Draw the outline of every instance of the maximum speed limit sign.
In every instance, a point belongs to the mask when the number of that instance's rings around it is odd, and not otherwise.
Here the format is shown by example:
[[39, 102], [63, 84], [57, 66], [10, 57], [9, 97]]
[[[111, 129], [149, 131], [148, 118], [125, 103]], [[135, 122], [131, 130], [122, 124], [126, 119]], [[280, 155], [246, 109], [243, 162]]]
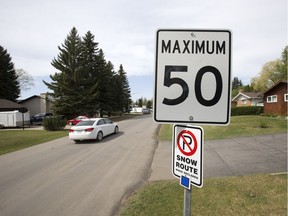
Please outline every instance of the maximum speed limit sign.
[[228, 30], [179, 30], [161, 29], [157, 31], [156, 48], [155, 88], [154, 95], [154, 121], [161, 123], [192, 123], [228, 125], [230, 120], [231, 67], [231, 32]]

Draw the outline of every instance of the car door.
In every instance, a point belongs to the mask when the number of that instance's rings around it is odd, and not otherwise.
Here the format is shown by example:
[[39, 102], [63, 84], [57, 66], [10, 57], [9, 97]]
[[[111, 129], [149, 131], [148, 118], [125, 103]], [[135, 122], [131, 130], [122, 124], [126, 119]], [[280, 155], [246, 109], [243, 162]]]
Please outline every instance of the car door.
[[107, 128], [107, 125], [105, 121], [103, 120], [105, 119], [100, 119], [97, 124], [97, 126], [100, 128], [98, 129], [102, 131], [104, 136], [107, 136], [105, 135], [109, 134], [109, 128]]
[[113, 123], [114, 122], [109, 119], [104, 119], [106, 123], [107, 131], [108, 134], [110, 134], [114, 133], [115, 127]]

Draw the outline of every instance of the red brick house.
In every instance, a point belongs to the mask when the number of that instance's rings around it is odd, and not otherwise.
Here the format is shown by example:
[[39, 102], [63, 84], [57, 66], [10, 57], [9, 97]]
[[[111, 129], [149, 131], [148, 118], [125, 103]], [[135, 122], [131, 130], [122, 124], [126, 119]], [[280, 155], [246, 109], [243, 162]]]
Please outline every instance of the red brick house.
[[264, 93], [264, 113], [267, 114], [275, 114], [283, 116], [287, 116], [287, 104], [288, 100], [287, 85], [287, 81], [280, 81], [265, 92]]

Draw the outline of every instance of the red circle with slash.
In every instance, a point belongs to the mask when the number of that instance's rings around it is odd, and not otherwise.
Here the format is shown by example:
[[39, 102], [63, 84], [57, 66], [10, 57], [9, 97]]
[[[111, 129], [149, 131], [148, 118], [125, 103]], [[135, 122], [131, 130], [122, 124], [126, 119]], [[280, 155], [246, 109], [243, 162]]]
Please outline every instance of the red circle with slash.
[[[177, 141], [177, 145], [181, 153], [182, 153], [186, 156], [192, 156], [197, 150], [197, 141], [195, 136], [192, 132], [187, 130], [183, 130], [178, 134]], [[194, 148], [191, 147], [192, 142], [194, 144]], [[185, 145], [188, 149], [188, 151], [185, 151]], [[182, 140], [182, 147], [181, 144], [181, 138]]]

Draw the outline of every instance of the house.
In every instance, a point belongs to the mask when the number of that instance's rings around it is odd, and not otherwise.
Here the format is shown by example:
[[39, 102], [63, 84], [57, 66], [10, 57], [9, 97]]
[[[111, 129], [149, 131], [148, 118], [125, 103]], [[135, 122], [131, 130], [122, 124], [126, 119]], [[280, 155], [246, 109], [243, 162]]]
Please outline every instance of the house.
[[22, 105], [19, 104], [5, 99], [0, 99], [0, 112], [7, 111], [13, 111], [17, 110], [19, 111], [26, 112], [28, 111], [27, 108]]
[[51, 112], [51, 108], [54, 102], [54, 99], [46, 94], [47, 93], [43, 93], [39, 95], [35, 95], [20, 101], [18, 103], [26, 107], [29, 111], [31, 116], [32, 116], [39, 113]]
[[287, 85], [287, 81], [280, 81], [265, 92], [264, 93], [264, 113], [267, 114], [277, 114], [283, 116], [287, 116], [287, 104], [288, 100]]
[[19, 104], [5, 99], [0, 99], [0, 128], [7, 127], [17, 127], [22, 125], [24, 128], [24, 125], [29, 125], [30, 123], [30, 115], [28, 109], [22, 105]]
[[260, 92], [241, 92], [241, 91], [231, 100], [235, 103], [236, 101], [236, 107], [245, 106], [263, 106], [263, 94]]

